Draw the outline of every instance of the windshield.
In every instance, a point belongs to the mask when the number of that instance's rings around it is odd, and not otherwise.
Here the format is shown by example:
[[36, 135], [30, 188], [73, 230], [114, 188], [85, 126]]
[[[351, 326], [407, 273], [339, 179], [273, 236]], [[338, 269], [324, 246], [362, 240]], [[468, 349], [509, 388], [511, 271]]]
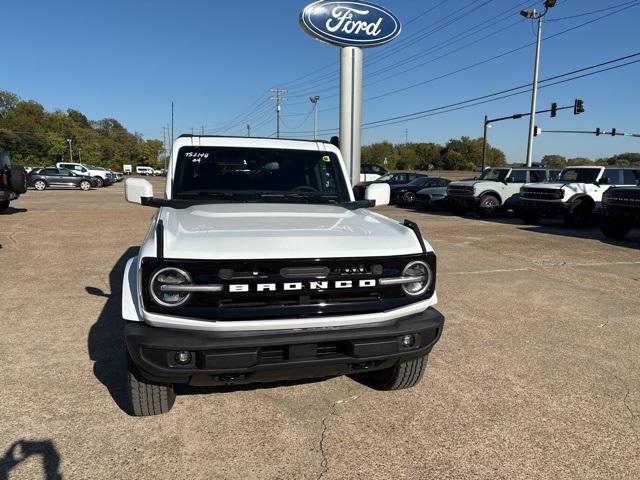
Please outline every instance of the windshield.
[[481, 175], [480, 179], [490, 181], [498, 181], [503, 182], [507, 177], [510, 169], [496, 169], [492, 168], [487, 170]]
[[419, 186], [426, 185], [426, 184], [428, 180], [425, 178], [420, 177], [415, 179], [410, 182], [409, 182], [408, 186]]
[[392, 173], [388, 173], [380, 177], [376, 180], [376, 182], [383, 183], [391, 181], [394, 177], [396, 175]]
[[339, 160], [335, 154], [321, 151], [260, 148], [226, 147], [182, 147], [178, 155], [173, 190], [173, 199], [191, 199], [195, 197], [210, 198], [224, 201], [257, 202], [341, 203], [350, 201], [350, 197], [343, 177]]
[[600, 169], [584, 168], [568, 168], [563, 170], [561, 174], [559, 179], [561, 182], [582, 183], [591, 183], [595, 182], [598, 177], [600, 173]]

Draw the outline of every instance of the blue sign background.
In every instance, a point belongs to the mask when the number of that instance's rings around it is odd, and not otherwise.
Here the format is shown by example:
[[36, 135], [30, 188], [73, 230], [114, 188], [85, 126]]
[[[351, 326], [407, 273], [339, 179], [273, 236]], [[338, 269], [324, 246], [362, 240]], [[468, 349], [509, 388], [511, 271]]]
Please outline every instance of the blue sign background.
[[309, 34], [325, 42], [340, 46], [375, 47], [389, 42], [398, 36], [401, 30], [401, 24], [397, 17], [385, 8], [365, 2], [349, 1], [321, 0], [308, 5], [302, 12], [300, 18], [301, 25]]

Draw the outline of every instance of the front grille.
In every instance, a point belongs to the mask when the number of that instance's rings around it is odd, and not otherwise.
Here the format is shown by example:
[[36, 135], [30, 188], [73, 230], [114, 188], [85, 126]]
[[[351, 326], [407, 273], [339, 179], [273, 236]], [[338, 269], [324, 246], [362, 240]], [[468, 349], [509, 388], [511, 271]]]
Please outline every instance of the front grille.
[[447, 189], [447, 196], [468, 196], [474, 194], [474, 188], [471, 186], [452, 186], [450, 185]]
[[530, 187], [524, 187], [521, 189], [520, 196], [521, 198], [539, 200], [561, 200], [564, 196], [564, 192], [560, 189], [549, 189]]
[[[393, 257], [345, 259], [262, 260], [252, 261], [199, 261], [146, 258], [142, 261], [141, 284], [143, 304], [146, 311], [183, 317], [210, 320], [253, 320], [273, 318], [302, 318], [320, 316], [373, 313], [401, 307], [430, 297], [436, 288], [434, 283], [423, 296], [413, 297], [407, 296], [400, 285], [378, 285], [379, 278], [400, 276], [405, 266], [411, 261], [419, 259], [429, 264], [435, 280], [436, 268], [435, 254]], [[151, 299], [149, 281], [157, 270], [166, 267], [176, 267], [186, 270], [197, 285], [224, 285], [223, 292], [194, 292], [189, 301], [179, 308], [168, 309], [157, 304]], [[291, 278], [291, 272], [320, 272], [328, 272], [325, 278], [309, 277]], [[301, 283], [303, 288], [294, 290], [284, 290], [286, 283]], [[247, 290], [231, 292], [230, 285], [248, 285]], [[258, 291], [258, 285], [273, 284], [276, 289]]]
[[640, 209], [640, 189], [616, 190], [612, 189], [604, 195], [603, 203], [607, 206], [616, 206], [630, 208], [636, 208]]

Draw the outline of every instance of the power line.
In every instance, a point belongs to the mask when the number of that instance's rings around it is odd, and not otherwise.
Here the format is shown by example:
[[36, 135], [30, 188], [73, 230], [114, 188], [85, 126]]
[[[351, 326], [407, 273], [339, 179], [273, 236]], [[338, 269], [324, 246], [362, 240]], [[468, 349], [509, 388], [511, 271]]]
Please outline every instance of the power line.
[[[526, 83], [515, 87], [438, 107], [370, 122], [364, 123], [362, 129], [367, 129], [400, 123], [459, 110], [523, 94], [528, 93], [527, 89], [531, 87], [531, 83]], [[545, 83], [541, 88], [545, 88], [556, 85], [565, 83], [638, 63], [640, 63], [640, 59], [635, 60], [618, 65], [611, 66], [592, 72], [587, 73], [582, 73], [583, 72], [640, 56], [640, 52], [639, 52], [578, 69], [541, 80], [539, 83]], [[337, 131], [337, 129], [325, 129], [321, 133], [331, 133]], [[563, 78], [577, 74], [578, 72], [583, 74], [569, 78]], [[559, 81], [545, 84], [553, 80]], [[305, 131], [300, 133], [310, 133]]]
[[618, 8], [622, 6], [633, 4], [637, 4], [639, 0], [632, 0], [617, 5], [588, 12], [583, 13], [569, 16], [562, 17], [549, 19], [545, 20], [548, 22], [562, 21], [591, 15], [611, 10]]

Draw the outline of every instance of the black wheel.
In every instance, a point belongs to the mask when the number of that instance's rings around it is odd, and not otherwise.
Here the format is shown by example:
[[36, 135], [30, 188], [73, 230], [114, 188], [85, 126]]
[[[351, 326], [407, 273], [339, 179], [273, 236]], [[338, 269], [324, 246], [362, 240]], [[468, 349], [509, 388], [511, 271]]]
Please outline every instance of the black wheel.
[[41, 191], [45, 190], [47, 187], [47, 185], [45, 181], [40, 179], [38, 180], [36, 180], [33, 185], [36, 190]]
[[428, 356], [424, 356], [419, 358], [398, 363], [392, 367], [382, 370], [372, 372], [360, 373], [354, 377], [374, 389], [386, 391], [398, 390], [412, 387], [418, 384], [422, 377], [426, 369]]
[[0, 204], [0, 212], [3, 212], [7, 210], [10, 204], [10, 201], [6, 200], [8, 201], [1, 201]]
[[566, 226], [570, 228], [582, 228], [587, 226], [591, 223], [593, 210], [593, 206], [588, 202], [584, 201], [580, 201], [573, 209], [572, 211], [564, 215], [563, 219]]
[[529, 211], [519, 211], [518, 213], [521, 219], [527, 224], [531, 225], [535, 225], [539, 224], [542, 218], [542, 215], [538, 213]]
[[490, 194], [485, 194], [480, 197], [479, 205], [478, 210], [479, 215], [484, 218], [489, 218], [494, 217], [496, 213], [500, 206], [500, 202], [498, 198], [494, 195]]
[[85, 191], [89, 191], [91, 188], [91, 182], [87, 180], [84, 180], [80, 182], [80, 188]]
[[104, 186], [104, 180], [100, 177], [95, 177], [96, 179], [96, 184], [97, 188], [100, 188]]
[[27, 180], [26, 173], [23, 166], [12, 166], [10, 173], [10, 189], [15, 193], [19, 194], [23, 194], [27, 192]]
[[161, 414], [170, 411], [175, 401], [176, 396], [173, 385], [153, 382], [147, 380], [142, 377], [138, 368], [133, 364], [132, 360], [128, 357], [127, 362], [127, 388], [131, 409], [131, 413], [135, 416], [148, 416]]
[[416, 197], [415, 193], [411, 192], [408, 192], [404, 194], [403, 199], [402, 199], [404, 204], [408, 205], [412, 205], [415, 203]]
[[607, 238], [618, 240], [622, 240], [628, 235], [631, 230], [631, 226], [622, 222], [611, 220], [606, 219], [602, 218], [601, 221], [600, 226], [603, 233]]

